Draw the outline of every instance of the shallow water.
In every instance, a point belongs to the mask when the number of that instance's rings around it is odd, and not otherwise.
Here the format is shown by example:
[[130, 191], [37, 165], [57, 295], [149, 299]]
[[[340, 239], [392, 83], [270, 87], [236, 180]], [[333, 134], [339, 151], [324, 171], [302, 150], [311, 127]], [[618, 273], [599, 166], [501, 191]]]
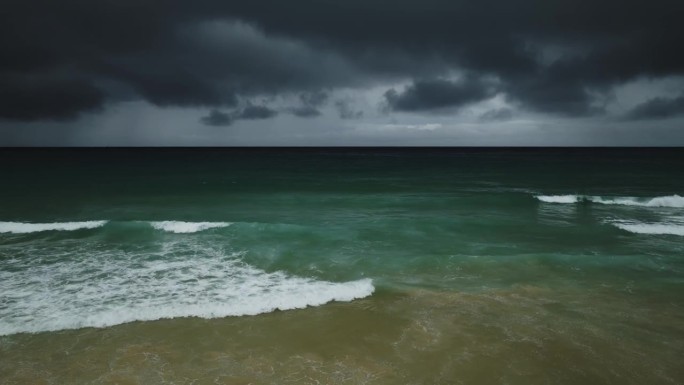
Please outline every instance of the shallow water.
[[301, 310], [208, 320], [191, 318], [132, 323], [101, 329], [89, 329], [2, 337], [0, 373], [7, 383], [183, 384], [368, 383], [385, 384], [402, 383], [617, 384], [678, 383], [684, 374], [680, 363], [684, 332], [680, 307], [661, 299], [635, 299], [633, 294], [598, 288], [581, 291], [553, 291], [532, 285], [481, 294], [448, 293], [422, 290], [405, 293], [379, 293], [367, 299]]

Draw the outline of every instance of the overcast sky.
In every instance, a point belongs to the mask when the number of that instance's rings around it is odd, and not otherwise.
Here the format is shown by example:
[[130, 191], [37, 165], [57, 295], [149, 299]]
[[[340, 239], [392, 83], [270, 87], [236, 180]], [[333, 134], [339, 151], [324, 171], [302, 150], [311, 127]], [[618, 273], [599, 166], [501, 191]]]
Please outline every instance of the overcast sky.
[[99, 146], [214, 145], [373, 145], [684, 145], [684, 0], [580, 0], [203, 0], [181, 1], [137, 0], [4, 0], [0, 16], [0, 145], [95, 145]]

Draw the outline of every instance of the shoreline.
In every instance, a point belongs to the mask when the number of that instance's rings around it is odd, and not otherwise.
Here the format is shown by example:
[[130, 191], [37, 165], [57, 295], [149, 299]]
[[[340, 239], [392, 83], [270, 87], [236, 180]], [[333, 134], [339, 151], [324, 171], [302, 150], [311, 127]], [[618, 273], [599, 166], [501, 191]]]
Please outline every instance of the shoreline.
[[[579, 288], [571, 292], [532, 286], [520, 286], [512, 289], [472, 294], [421, 289], [399, 293], [383, 291], [378, 295], [350, 302], [249, 316], [210, 319], [186, 318], [131, 323], [100, 329], [84, 329], [0, 337], [0, 377], [20, 383], [114, 383], [150, 384], [171, 382], [204, 384], [277, 383], [442, 383], [458, 381], [465, 383], [488, 383], [495, 379], [513, 384], [553, 382], [559, 384], [584, 382], [668, 384], [668, 378], [684, 378], [677, 357], [684, 342], [667, 338], [661, 331], [684, 335], [683, 310], [664, 303], [649, 303], [647, 296], [636, 303], [633, 295], [612, 290], [592, 294]], [[627, 314], [630, 305], [639, 311]]]

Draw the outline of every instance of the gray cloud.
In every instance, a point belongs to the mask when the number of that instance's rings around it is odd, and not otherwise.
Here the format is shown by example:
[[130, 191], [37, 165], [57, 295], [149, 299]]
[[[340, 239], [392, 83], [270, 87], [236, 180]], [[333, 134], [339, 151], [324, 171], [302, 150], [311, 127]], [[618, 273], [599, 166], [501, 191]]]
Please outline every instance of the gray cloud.
[[200, 122], [206, 125], [211, 126], [228, 126], [232, 124], [234, 120], [232, 114], [227, 113], [216, 110], [212, 110], [207, 116], [200, 118]]
[[459, 108], [467, 104], [484, 100], [493, 96], [496, 92], [493, 86], [488, 82], [469, 77], [457, 81], [445, 80], [441, 79], [417, 81], [406, 87], [400, 93], [393, 89], [388, 90], [384, 95], [389, 109], [395, 111], [432, 111], [447, 108]]
[[659, 97], [653, 98], [643, 103], [638, 105], [628, 112], [626, 117], [631, 120], [661, 119], [684, 115], [684, 94], [674, 98], [665, 98]]
[[308, 118], [320, 116], [321, 112], [316, 108], [312, 106], [306, 105], [303, 106], [295, 107], [290, 108], [289, 111], [296, 116], [304, 118]]
[[306, 92], [299, 94], [299, 98], [304, 105], [309, 106], [315, 107], [319, 107], [325, 104], [328, 99], [329, 95], [325, 91], [320, 90], [312, 92]]
[[342, 119], [359, 119], [363, 117], [363, 111], [354, 109], [352, 105], [352, 101], [345, 99], [341, 99], [336, 101], [335, 101], [334, 105], [338, 112], [339, 117]]
[[[489, 98], [494, 91], [478, 79], [498, 79], [497, 91], [505, 93], [512, 105], [529, 110], [567, 116], [589, 116], [606, 112], [601, 102], [613, 87], [641, 77], [659, 78], [684, 74], [684, 52], [680, 48], [684, 25], [680, 20], [684, 3], [673, 0], [655, 0], [646, 5], [636, 0], [575, 1], [565, 0], [529, 0], [461, 2], [438, 0], [411, 1], [368, 0], [285, 2], [277, 0], [232, 1], [202, 0], [187, 2], [152, 0], [88, 1], [8, 0], [0, 17], [0, 84], [2, 88], [0, 118], [27, 121], [77, 118], [81, 112], [96, 112], [118, 100], [144, 100], [158, 106], [235, 108], [240, 100], [317, 90], [360, 89], [412, 79], [408, 88], [384, 95], [391, 110], [413, 112], [455, 108]], [[315, 116], [320, 106], [309, 100], [290, 110], [296, 116]], [[461, 83], [442, 79], [455, 71], [473, 74], [473, 79]], [[643, 113], [644, 119], [660, 115]]]
[[479, 120], [483, 122], [487, 122], [506, 121], [512, 119], [514, 113], [512, 109], [508, 108], [497, 108], [499, 109], [494, 109], [487, 111], [479, 116]]
[[266, 119], [274, 117], [278, 114], [278, 112], [265, 106], [257, 105], [249, 105], [235, 113], [235, 119], [244, 119], [251, 120]]
[[329, 96], [327, 92], [320, 90], [312, 92], [304, 92], [299, 95], [299, 99], [302, 105], [297, 107], [290, 108], [289, 111], [296, 116], [306, 118], [316, 117], [321, 115], [319, 108], [327, 102]]
[[217, 110], [212, 110], [207, 116], [200, 118], [200, 122], [206, 125], [213, 126], [228, 126], [233, 124], [237, 120], [256, 120], [273, 118], [278, 115], [278, 111], [272, 109], [266, 106], [260, 105], [251, 105], [251, 104], [239, 109], [238, 109], [228, 113]]

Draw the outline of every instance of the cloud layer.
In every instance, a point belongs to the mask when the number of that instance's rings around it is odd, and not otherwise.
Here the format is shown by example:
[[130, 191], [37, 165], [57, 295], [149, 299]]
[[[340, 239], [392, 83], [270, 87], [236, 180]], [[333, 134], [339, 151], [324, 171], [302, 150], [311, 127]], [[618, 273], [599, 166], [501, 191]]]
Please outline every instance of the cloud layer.
[[[239, 120], [271, 119], [283, 115], [315, 119], [328, 104], [343, 119], [360, 119], [366, 117], [356, 101], [334, 96], [341, 90], [361, 90], [386, 86], [377, 101], [387, 113], [458, 114], [464, 107], [500, 97], [509, 105], [480, 114], [480, 121], [495, 122], [510, 120], [519, 110], [562, 117], [593, 117], [605, 115], [615, 87], [640, 79], [659, 79], [684, 75], [684, 51], [680, 49], [683, 25], [684, 2], [671, 0], [640, 1], [536, 0], [493, 1], [399, 0], [296, 1], [264, 0], [242, 1], [196, 0], [191, 2], [151, 0], [88, 1], [84, 0], [9, 0], [0, 14], [0, 120], [14, 122], [64, 121], [77, 119], [85, 113], [97, 114], [115, 103], [142, 101], [164, 108], [189, 107], [207, 110], [202, 124], [225, 127]], [[642, 102], [623, 114], [627, 119], [644, 120], [684, 116], [683, 96], [662, 95]], [[272, 101], [288, 97], [289, 106], [273, 107]]]

